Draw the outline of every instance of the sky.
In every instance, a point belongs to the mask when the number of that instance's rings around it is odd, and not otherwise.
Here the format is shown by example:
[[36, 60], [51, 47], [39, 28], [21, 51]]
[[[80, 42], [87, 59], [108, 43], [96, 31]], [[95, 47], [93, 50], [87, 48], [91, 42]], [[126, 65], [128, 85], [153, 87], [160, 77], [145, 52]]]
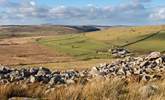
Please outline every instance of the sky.
[[48, 24], [69, 25], [150, 25], [165, 24], [165, 0], [0, 0], [0, 25], [33, 25]]

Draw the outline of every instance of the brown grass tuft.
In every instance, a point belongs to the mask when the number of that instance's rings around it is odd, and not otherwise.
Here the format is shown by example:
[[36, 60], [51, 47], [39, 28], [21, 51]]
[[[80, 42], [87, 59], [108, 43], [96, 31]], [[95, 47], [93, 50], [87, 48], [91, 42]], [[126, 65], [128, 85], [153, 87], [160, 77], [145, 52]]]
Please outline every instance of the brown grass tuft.
[[[54, 88], [48, 90], [48, 88], [46, 88], [44, 84], [40, 84], [38, 83], [26, 85], [24, 84], [15, 84], [1, 85], [0, 88], [0, 100], [4, 100], [13, 97], [26, 97], [46, 99], [51, 100], [164, 100], [165, 98], [165, 80], [162, 80], [150, 82], [143, 83], [145, 82], [138, 83], [140, 82], [129, 82], [125, 80], [121, 79], [114, 78], [112, 79], [106, 79], [100, 78], [98, 79], [94, 79], [86, 84], [85, 85], [79, 84], [74, 84], [67, 86], [54, 87]], [[151, 94], [149, 96], [147, 92], [153, 92], [150, 90], [144, 93], [140, 91], [140, 89], [144, 89], [142, 88], [149, 85], [154, 85], [158, 87], [158, 89]]]

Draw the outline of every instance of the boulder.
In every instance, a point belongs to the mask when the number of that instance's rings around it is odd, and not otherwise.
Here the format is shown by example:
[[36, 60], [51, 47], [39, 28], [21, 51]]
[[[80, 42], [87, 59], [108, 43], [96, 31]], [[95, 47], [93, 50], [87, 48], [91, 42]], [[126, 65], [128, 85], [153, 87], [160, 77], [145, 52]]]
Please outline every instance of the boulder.
[[160, 65], [164, 62], [163, 61], [162, 57], [159, 58], [154, 61], [158, 64], [156, 65]]
[[133, 74], [138, 75], [140, 74], [140, 69], [138, 68], [134, 68], [133, 70]]
[[45, 76], [42, 76], [41, 79], [42, 82], [46, 84], [50, 81], [50, 78]]
[[66, 80], [65, 83], [68, 84], [74, 84], [76, 82], [74, 80], [70, 79], [68, 80]]
[[162, 76], [160, 75], [153, 75], [152, 79], [153, 77], [153, 80], [160, 80]]
[[125, 75], [126, 72], [122, 69], [119, 69], [116, 74], [119, 75]]
[[6, 79], [2, 79], [1, 81], [0, 79], [0, 84], [6, 84], [11, 83]]
[[152, 77], [153, 76], [147, 75], [142, 75], [140, 79], [140, 81], [149, 81]]
[[130, 52], [127, 50], [123, 48], [117, 48], [109, 50], [110, 52], [111, 50], [112, 55], [116, 57], [127, 57], [125, 56], [129, 55]]
[[38, 73], [39, 69], [40, 68], [30, 68], [30, 70], [29, 71], [31, 75], [36, 75]]
[[100, 72], [98, 68], [97, 67], [93, 67], [90, 71], [89, 73], [93, 76], [101, 75], [100, 74]]
[[11, 72], [11, 71], [8, 67], [2, 66], [0, 68], [0, 73], [2, 74], [6, 74]]
[[71, 70], [64, 72], [63, 75], [66, 79], [73, 79], [77, 77], [79, 77], [79, 73], [78, 72], [73, 70]]
[[29, 77], [30, 76], [30, 72], [26, 69], [24, 68], [20, 70], [20, 75], [23, 77]]
[[32, 83], [34, 83], [38, 81], [38, 78], [36, 76], [32, 76], [32, 74], [29, 78], [29, 81]]
[[37, 76], [45, 76], [46, 74], [50, 74], [51, 72], [48, 68], [40, 67], [37, 73]]
[[0, 80], [1, 80], [5, 78], [4, 74], [0, 74]]
[[62, 77], [61, 75], [57, 75], [55, 76], [54, 76], [50, 79], [49, 84], [51, 85], [60, 84], [64, 84], [65, 82], [65, 81]]
[[160, 56], [161, 58], [161, 53], [159, 52], [153, 52], [149, 54], [146, 58], [150, 60], [159, 58]]
[[149, 61], [144, 61], [140, 63], [140, 67], [145, 67], [151, 64], [150, 63]]
[[59, 71], [54, 71], [53, 70], [52, 75], [56, 75], [62, 73]]
[[162, 62], [164, 62], [165, 64], [165, 55], [164, 55], [160, 58], [162, 58]]

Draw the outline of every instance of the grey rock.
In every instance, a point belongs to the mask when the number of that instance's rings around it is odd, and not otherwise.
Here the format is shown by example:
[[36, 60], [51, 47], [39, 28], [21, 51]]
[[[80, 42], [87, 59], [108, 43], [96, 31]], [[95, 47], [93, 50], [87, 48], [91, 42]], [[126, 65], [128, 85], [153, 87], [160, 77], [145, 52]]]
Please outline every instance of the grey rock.
[[61, 75], [57, 75], [55, 76], [54, 76], [50, 79], [49, 84], [51, 85], [60, 84], [64, 84], [65, 82], [65, 81], [62, 77]]
[[117, 72], [117, 75], [125, 75], [125, 73], [123, 69], [119, 69]]
[[[108, 63], [104, 63], [87, 70], [79, 71], [74, 70], [60, 71], [56, 71], [52, 72], [47, 68], [42, 67], [38, 68], [22, 68], [18, 69], [2, 66], [0, 66], [0, 81], [1, 83], [5, 83], [6, 80], [10, 82], [18, 83], [21, 82], [20, 80], [33, 83], [38, 82], [44, 83], [50, 86], [55, 85], [69, 84], [73, 84], [78, 81], [82, 81], [78, 79], [90, 80], [89, 81], [94, 77], [108, 78], [111, 77], [126, 78], [130, 76], [134, 76], [135, 75], [139, 77], [141, 81], [148, 81], [157, 79], [161, 79], [161, 77], [159, 74], [160, 72], [160, 74], [165, 71], [165, 57], [160, 55], [160, 53], [158, 52], [153, 52], [147, 56], [133, 57], [127, 57], [123, 59], [117, 60], [109, 64]], [[156, 73], [157, 73], [157, 75], [153, 74]]]
[[5, 78], [4, 74], [0, 74], [0, 80], [1, 80]]
[[37, 76], [45, 76], [46, 74], [50, 74], [51, 72], [48, 68], [40, 67], [37, 73]]
[[144, 61], [140, 63], [140, 67], [145, 67], [151, 64], [150, 63], [149, 61]]
[[163, 60], [161, 61], [165, 63], [165, 55], [164, 55], [160, 58]]
[[38, 82], [38, 78], [36, 76], [32, 76], [32, 74], [29, 78], [29, 81], [32, 83]]
[[6, 79], [2, 79], [1, 81], [0, 79], [0, 84], [6, 84], [11, 83]]
[[31, 75], [36, 75], [38, 73], [39, 69], [40, 68], [30, 68], [30, 70], [29, 71]]
[[93, 76], [101, 75], [100, 74], [100, 72], [98, 68], [97, 67], [93, 67], [90, 71], [89, 73]]
[[26, 69], [24, 68], [20, 70], [20, 73], [22, 77], [29, 77], [30, 76], [30, 72]]
[[159, 52], [153, 52], [149, 54], [146, 58], [150, 60], [159, 58], [161, 55], [161, 53]]
[[153, 77], [153, 80], [160, 80], [162, 76], [160, 75], [153, 75], [152, 79]]
[[68, 80], [66, 80], [65, 83], [68, 84], [74, 84], [76, 82], [74, 80], [70, 79]]
[[110, 50], [113, 56], [118, 57], [124, 57], [128, 56], [130, 52], [127, 50], [123, 48], [114, 48], [116, 49], [112, 49]]
[[43, 76], [42, 75], [41, 80], [43, 83], [48, 83], [50, 80], [50, 78], [45, 76]]
[[73, 70], [71, 70], [64, 72], [63, 75], [66, 79], [72, 79], [78, 77], [79, 77], [79, 73], [78, 72]]
[[143, 81], [149, 81], [152, 77], [153, 76], [147, 75], [142, 75], [140, 80]]
[[11, 70], [7, 67], [4, 66], [0, 67], [0, 73], [2, 74], [6, 74], [11, 72]]

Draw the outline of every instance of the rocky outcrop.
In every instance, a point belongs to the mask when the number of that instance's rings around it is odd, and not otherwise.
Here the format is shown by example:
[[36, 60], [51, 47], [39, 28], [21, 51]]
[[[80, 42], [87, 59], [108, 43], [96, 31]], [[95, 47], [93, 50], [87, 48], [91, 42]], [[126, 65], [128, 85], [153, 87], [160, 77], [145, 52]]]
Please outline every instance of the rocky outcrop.
[[109, 52], [111, 52], [112, 56], [117, 57], [121, 57], [122, 58], [130, 55], [130, 53], [127, 49], [121, 48], [117, 48], [113, 49], [110, 49]]
[[81, 79], [85, 80], [89, 80], [93, 78], [93, 77], [97, 77], [99, 76], [107, 78], [112, 77], [124, 78], [135, 77], [140, 81], [148, 81], [155, 80], [163, 78], [162, 77], [163, 72], [165, 72], [165, 56], [160, 54], [159, 52], [153, 52], [150, 54], [145, 56], [135, 57], [127, 57], [121, 60], [117, 60], [109, 64], [108, 63], [102, 64], [99, 65], [87, 70], [79, 71], [74, 70], [60, 71], [51, 71], [50, 69], [42, 67], [30, 68], [25, 68], [17, 69], [5, 66], [0, 66], [0, 84], [4, 84], [21, 81], [25, 81], [27, 83], [33, 83], [38, 82], [52, 86], [53, 85], [72, 84], [76, 83], [78, 80], [82, 81]]
[[110, 64], [100, 64], [99, 66], [95, 67], [92, 68], [90, 72], [92, 75], [93, 76], [101, 75], [107, 77], [115, 76], [118, 77], [126, 78], [131, 76], [135, 76], [138, 77], [139, 81], [147, 81], [151, 80], [160, 79], [161, 77], [161, 72], [162, 74], [165, 70], [165, 62], [164, 60], [165, 56], [160, 54], [159, 52], [152, 52], [152, 53], [146, 56], [138, 57], [128, 57], [122, 60], [118, 60], [113, 62]]

